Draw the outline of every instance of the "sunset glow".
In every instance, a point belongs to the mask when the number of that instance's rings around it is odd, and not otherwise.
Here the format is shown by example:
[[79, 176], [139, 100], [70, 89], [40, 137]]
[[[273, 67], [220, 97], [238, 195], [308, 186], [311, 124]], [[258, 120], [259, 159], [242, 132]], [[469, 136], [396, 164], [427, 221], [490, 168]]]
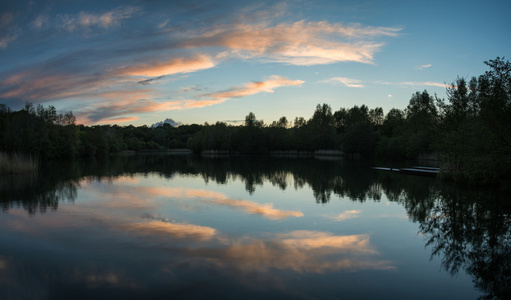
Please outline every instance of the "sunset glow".
[[54, 106], [60, 111], [73, 111], [78, 123], [87, 124], [150, 125], [169, 118], [183, 124], [238, 120], [252, 112], [260, 119], [270, 123], [285, 115], [290, 121], [296, 117], [309, 118], [318, 103], [327, 103], [335, 110], [366, 104], [369, 108], [382, 107], [386, 113], [392, 108], [404, 109], [413, 93], [427, 89], [431, 93], [445, 98], [445, 87], [458, 77], [478, 76], [484, 69], [483, 61], [500, 56], [509, 56], [510, 41], [498, 35], [500, 28], [508, 28], [511, 24], [504, 12], [509, 10], [509, 3], [499, 3], [496, 10], [483, 3], [465, 3], [462, 13], [452, 13], [461, 9], [454, 3], [434, 2], [422, 3], [366, 3], [351, 1], [296, 1], [262, 2], [256, 5], [228, 0], [184, 3], [172, 1], [166, 3], [93, 1], [75, 3], [42, 1], [8, 1], [0, 7], [0, 102], [17, 111], [27, 102]]

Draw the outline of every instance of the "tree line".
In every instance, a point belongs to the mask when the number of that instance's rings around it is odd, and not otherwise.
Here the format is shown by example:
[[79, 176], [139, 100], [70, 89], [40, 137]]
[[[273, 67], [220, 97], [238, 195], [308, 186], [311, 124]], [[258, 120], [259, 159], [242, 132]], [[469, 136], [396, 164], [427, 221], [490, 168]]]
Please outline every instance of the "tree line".
[[189, 148], [198, 153], [207, 150], [220, 150], [243, 154], [267, 154], [272, 152], [289, 150], [312, 151], [323, 149], [341, 150], [347, 155], [357, 154], [368, 157], [411, 158], [433, 154], [443, 163], [443, 168], [449, 171], [446, 175], [454, 179], [483, 185], [501, 183], [504, 178], [511, 178], [511, 63], [498, 57], [485, 63], [490, 69], [483, 74], [470, 79], [458, 78], [447, 88], [447, 101], [425, 91], [413, 93], [405, 109], [393, 108], [385, 114], [381, 107], [370, 108], [365, 105], [342, 108], [334, 112], [329, 104], [318, 104], [312, 116], [308, 119], [297, 117], [290, 122], [285, 116], [266, 125], [251, 112], [245, 117], [244, 125], [235, 126], [220, 122], [213, 124], [171, 126], [165, 123], [162, 127], [103, 125], [91, 126], [77, 125], [72, 112], [58, 113], [53, 106], [45, 107], [28, 103], [19, 111], [11, 111], [5, 104], [0, 104], [0, 151], [11, 153], [25, 153], [47, 158], [91, 156], [100, 156], [127, 150], [141, 151]]

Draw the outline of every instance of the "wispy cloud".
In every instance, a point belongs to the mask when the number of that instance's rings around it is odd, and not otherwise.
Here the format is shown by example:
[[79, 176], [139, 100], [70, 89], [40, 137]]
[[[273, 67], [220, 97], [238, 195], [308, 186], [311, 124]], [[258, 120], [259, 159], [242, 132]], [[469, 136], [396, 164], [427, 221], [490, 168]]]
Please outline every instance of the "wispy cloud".
[[349, 78], [341, 77], [334, 77], [329, 79], [321, 81], [320, 82], [328, 83], [332, 84], [336, 84], [341, 83], [348, 87], [358, 87], [356, 88], [364, 87], [360, 80], [353, 79]]
[[17, 39], [19, 29], [14, 24], [15, 15], [11, 12], [5, 12], [0, 14], [0, 48], [5, 48], [13, 41]]
[[373, 83], [378, 84], [385, 85], [404, 86], [412, 86], [416, 87], [425, 86], [431, 86], [440, 87], [444, 88], [450, 86], [444, 83], [434, 82], [426, 81], [428, 82], [412, 82], [410, 81], [396, 82], [376, 81]]
[[284, 219], [290, 217], [302, 217], [303, 213], [299, 211], [285, 211], [274, 208], [272, 203], [261, 204], [246, 200], [240, 200], [225, 198], [221, 198], [211, 201], [215, 204], [228, 206], [233, 208], [242, 210], [250, 214], [261, 215], [269, 219], [275, 220], [279, 220]]
[[31, 23], [34, 28], [39, 29], [40, 29], [50, 22], [50, 19], [48, 15], [40, 14], [42, 15], [37, 16]]
[[128, 97], [122, 99], [123, 92], [117, 92], [109, 94], [106, 93], [100, 96], [105, 98], [114, 97], [112, 100], [98, 102], [83, 110], [77, 112], [77, 121], [87, 125], [98, 123], [111, 123], [114, 121], [130, 121], [135, 120], [131, 115], [151, 112], [156, 111], [163, 111], [168, 110], [172, 103], [166, 102], [161, 103], [145, 98], [146, 95], [144, 90], [137, 91], [139, 92], [128, 91], [124, 94], [132, 94]]
[[248, 200], [236, 199], [232, 199], [223, 194], [206, 190], [181, 188], [152, 188], [145, 191], [149, 194], [182, 199], [195, 199], [209, 204], [225, 206], [235, 209], [243, 211], [249, 214], [260, 215], [268, 219], [277, 220], [281, 220], [290, 217], [302, 217], [303, 213], [299, 211], [285, 210], [281, 210], [273, 207], [273, 203], [268, 203], [262, 204]]
[[248, 83], [243, 86], [239, 87], [235, 87], [228, 90], [218, 92], [210, 93], [201, 96], [205, 98], [210, 98], [216, 100], [225, 100], [231, 98], [236, 98], [248, 96], [263, 92], [273, 93], [276, 88], [284, 86], [293, 86], [300, 85], [305, 82], [301, 80], [293, 80], [280, 76], [274, 75], [263, 81], [255, 81]]
[[105, 29], [110, 27], [120, 25], [121, 20], [129, 18], [136, 12], [140, 9], [139, 8], [133, 7], [120, 7], [110, 11], [101, 13], [92, 13], [83, 11], [76, 14], [68, 14], [58, 15], [57, 17], [59, 21], [59, 27], [69, 32], [72, 32], [78, 30], [85, 30], [97, 27]]
[[424, 64], [426, 65], [422, 65], [418, 67], [416, 67], [416, 71], [417, 70], [421, 71], [432, 66], [431, 64]]
[[70, 74], [66, 72], [53, 72], [53, 69], [45, 70], [45, 65], [17, 72], [7, 76], [0, 83], [0, 98], [16, 98], [23, 101], [32, 101], [43, 102], [49, 100], [53, 100], [79, 96], [91, 93], [108, 84], [101, 75], [92, 76], [84, 74]]
[[272, 26], [266, 23], [260, 24], [252, 24], [242, 23], [222, 25], [195, 32], [191, 32], [189, 38], [183, 41], [183, 46], [192, 48], [207, 47], [224, 47], [234, 50], [235, 55], [239, 55], [239, 51], [245, 51], [245, 57], [259, 57], [265, 60], [297, 65], [306, 65], [327, 64], [346, 61], [352, 61], [366, 63], [372, 63], [374, 54], [383, 46], [382, 42], [373, 41], [373, 39], [385, 36], [397, 36], [401, 28], [363, 26], [359, 24], [344, 25], [339, 23], [319, 22], [308, 22], [303, 20], [293, 23], [283, 23]]
[[112, 75], [140, 76], [147, 77], [156, 77], [181, 73], [188, 73], [210, 68], [214, 67], [216, 65], [214, 61], [211, 57], [204, 55], [197, 55], [190, 57], [179, 57], [164, 61], [155, 61], [122, 67], [111, 72]]
[[[101, 123], [110, 124], [116, 124], [130, 122], [136, 121], [140, 118], [135, 116], [131, 116], [129, 117], [119, 117], [115, 118], [103, 119]], [[83, 124], [83, 123], [87, 123], [87, 120], [85, 119], [77, 119], [78, 123]]]
[[173, 223], [155, 220], [148, 222], [142, 222], [129, 224], [124, 227], [128, 230], [135, 231], [140, 234], [155, 236], [162, 234], [172, 236], [173, 238], [184, 239], [191, 239], [199, 241], [211, 240], [217, 233], [216, 229], [210, 227], [188, 224]]
[[332, 217], [328, 217], [331, 219], [337, 221], [343, 221], [349, 219], [355, 218], [359, 216], [360, 212], [359, 210], [351, 210], [340, 213], [339, 215]]
[[444, 83], [432, 82], [424, 82], [421, 84], [428, 86], [433, 86], [440, 87], [444, 88], [450, 86]]
[[[65, 100], [74, 101], [73, 110], [80, 120], [89, 124], [117, 121], [121, 122], [134, 121], [139, 114], [157, 111], [197, 108], [219, 104], [231, 99], [249, 96], [261, 93], [272, 93], [279, 87], [303, 85], [304, 81], [278, 76], [267, 77], [261, 81], [254, 81], [220, 91], [190, 91], [161, 78], [178, 74], [189, 74], [217, 67], [227, 62], [238, 61], [272, 62], [305, 66], [343, 62], [373, 63], [375, 53], [383, 47], [385, 38], [398, 36], [402, 28], [366, 26], [359, 24], [346, 24], [324, 21], [282, 21], [293, 19], [288, 4], [274, 5], [269, 13], [267, 7], [261, 4], [248, 7], [221, 19], [213, 17], [201, 22], [190, 24], [171, 14], [157, 17], [154, 8], [145, 7], [142, 2], [139, 7], [122, 6], [107, 10], [62, 10], [57, 14], [50, 8], [40, 10], [24, 17], [26, 22], [21, 39], [15, 29], [19, 22], [12, 13], [0, 13], [0, 26], [9, 30], [0, 32], [0, 48], [7, 48], [15, 38], [25, 42], [34, 37], [38, 48], [30, 51], [38, 54], [25, 63], [19, 61], [3, 69], [0, 75], [0, 99], [20, 107], [24, 101], [43, 103]], [[361, 82], [347, 78], [337, 78], [338, 82], [350, 87], [363, 87]], [[180, 98], [167, 101], [169, 91], [178, 91]], [[197, 11], [190, 12], [190, 18], [196, 18]], [[203, 81], [195, 86], [206, 86]], [[63, 43], [54, 43], [57, 37]]]
[[298, 80], [292, 80], [285, 77], [276, 76], [270, 76], [267, 80], [251, 82], [239, 87], [235, 87], [228, 90], [200, 95], [198, 99], [171, 100], [162, 102], [151, 100], [157, 94], [154, 90], [149, 88], [143, 89], [130, 89], [96, 93], [95, 96], [107, 100], [95, 103], [84, 109], [77, 112], [77, 122], [89, 125], [97, 123], [110, 123], [114, 120], [123, 121], [130, 121], [135, 120], [129, 115], [139, 114], [157, 111], [165, 111], [200, 108], [217, 104], [222, 103], [232, 98], [238, 98], [252, 95], [263, 92], [272, 93], [277, 87], [301, 85], [304, 81]]

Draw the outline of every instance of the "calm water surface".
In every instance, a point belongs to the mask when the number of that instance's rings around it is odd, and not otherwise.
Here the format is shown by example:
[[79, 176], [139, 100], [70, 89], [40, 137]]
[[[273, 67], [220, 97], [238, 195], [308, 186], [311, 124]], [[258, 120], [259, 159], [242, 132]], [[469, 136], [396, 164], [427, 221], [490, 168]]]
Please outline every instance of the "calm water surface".
[[208, 298], [231, 299], [475, 299], [482, 297], [506, 299], [509, 295], [511, 276], [511, 209], [508, 200], [494, 192], [457, 188], [430, 178], [373, 171], [370, 164], [345, 160], [241, 159], [209, 159], [186, 156], [134, 156], [98, 161], [52, 162], [45, 166], [39, 175], [28, 177], [5, 177], [0, 179], [0, 199], [3, 211], [0, 215], [0, 299], [199, 299]]

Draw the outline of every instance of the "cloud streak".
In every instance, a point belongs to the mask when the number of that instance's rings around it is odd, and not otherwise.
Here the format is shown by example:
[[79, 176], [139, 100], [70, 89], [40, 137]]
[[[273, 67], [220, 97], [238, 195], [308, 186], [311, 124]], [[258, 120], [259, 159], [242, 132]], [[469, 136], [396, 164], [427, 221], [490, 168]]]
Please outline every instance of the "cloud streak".
[[[25, 101], [55, 105], [57, 101], [73, 102], [72, 108], [79, 121], [87, 125], [114, 122], [125, 123], [142, 119], [140, 114], [165, 111], [198, 108], [220, 104], [230, 99], [250, 96], [262, 93], [274, 93], [277, 88], [289, 86], [300, 86], [305, 82], [275, 75], [222, 90], [199, 94], [195, 91], [180, 90], [180, 81], [194, 73], [218, 67], [226, 63], [275, 63], [302, 66], [343, 62], [373, 63], [375, 53], [381, 50], [385, 38], [399, 36], [402, 29], [397, 27], [382, 27], [309, 20], [285, 20], [289, 15], [289, 5], [275, 5], [270, 13], [261, 5], [245, 8], [218, 18], [218, 12], [200, 12], [208, 17], [203, 22], [189, 23], [199, 12], [184, 8], [188, 15], [184, 17], [167, 9], [169, 15], [162, 16], [153, 8], [142, 3], [138, 6], [120, 6], [106, 9], [84, 10], [76, 7], [59, 10], [53, 7], [40, 8], [19, 18], [12, 12], [0, 13], [0, 26], [8, 29], [0, 33], [0, 49], [9, 48], [13, 40], [17, 39], [26, 44], [38, 47], [27, 47], [26, 58], [0, 70], [0, 100], [8, 102], [14, 108], [22, 106]], [[338, 82], [350, 87], [363, 87], [362, 83], [352, 79], [338, 77]], [[171, 98], [175, 91], [188, 94], [175, 99]], [[211, 83], [199, 82], [191, 85], [204, 86]], [[174, 76], [173, 80], [160, 80], [167, 76]], [[177, 3], [166, 6], [174, 8]], [[22, 31], [16, 29], [23, 25]]]
[[148, 194], [183, 199], [196, 199], [210, 204], [224, 206], [243, 211], [249, 214], [256, 215], [260, 215], [268, 219], [275, 220], [281, 220], [290, 217], [302, 217], [303, 213], [299, 211], [285, 211], [274, 208], [272, 203], [268, 203], [262, 204], [246, 200], [232, 199], [220, 193], [204, 190], [196, 189], [174, 188], [152, 188], [146, 191]]
[[235, 87], [228, 90], [212, 93], [202, 95], [201, 97], [207, 98], [211, 98], [217, 100], [226, 100], [230, 98], [238, 98], [252, 95], [263, 92], [269, 93], [273, 93], [276, 88], [284, 86], [297, 86], [301, 85], [305, 82], [301, 80], [291, 80], [285, 77], [274, 75], [263, 81], [256, 81], [248, 83], [241, 87]]
[[124, 227], [128, 230], [134, 231], [140, 234], [156, 236], [157, 235], [168, 235], [178, 239], [190, 239], [200, 241], [211, 240], [217, 233], [216, 229], [210, 227], [190, 224], [171, 223], [157, 220], [147, 222], [142, 222], [129, 224]]
[[[59, 27], [69, 32], [72, 32], [78, 30], [87, 30], [98, 27], [100, 28], [107, 29], [113, 26], [118, 26], [122, 20], [130, 18], [133, 14], [139, 10], [139, 8], [131, 7], [120, 7], [110, 11], [102, 13], [91, 13], [82, 11], [77, 14], [66, 14], [56, 15], [59, 23]], [[39, 23], [36, 18], [36, 27]]]
[[356, 218], [359, 216], [360, 212], [361, 211], [355, 210], [350, 210], [341, 213], [338, 215], [334, 217], [330, 217], [330, 219], [337, 221], [343, 221], [349, 219]]
[[160, 102], [151, 100], [155, 92], [148, 88], [144, 89], [121, 91], [97, 93], [97, 96], [109, 101], [106, 102], [99, 102], [86, 109], [77, 112], [77, 118], [78, 122], [88, 125], [98, 123], [112, 123], [113, 121], [124, 122], [136, 120], [132, 115], [138, 115], [143, 113], [200, 108], [217, 104], [224, 102], [232, 98], [240, 98], [264, 92], [269, 93], [273, 93], [276, 88], [287, 86], [297, 86], [303, 84], [305, 81], [297, 80], [292, 80], [285, 77], [274, 75], [265, 80], [251, 82], [239, 87], [235, 87], [228, 90], [200, 95], [198, 100], [189, 99]]
[[114, 76], [131, 76], [154, 77], [158, 77], [182, 73], [189, 73], [214, 67], [216, 65], [212, 58], [205, 55], [197, 55], [189, 58], [183, 57], [174, 58], [164, 61], [154, 61], [130, 66], [122, 67], [117, 70], [111, 72], [110, 74]]
[[386, 85], [405, 86], [429, 86], [440, 87], [445, 88], [449, 86], [448, 84], [428, 81], [424, 82], [409, 82], [411, 81], [396, 82], [376, 81], [373, 83], [377, 84]]
[[4, 12], [0, 14], [0, 48], [5, 48], [13, 41], [17, 39], [19, 29], [13, 24], [15, 17], [13, 13], [11, 12]]
[[246, 57], [259, 57], [268, 61], [297, 65], [307, 65], [326, 64], [351, 61], [365, 63], [372, 63], [374, 54], [383, 46], [383, 42], [376, 42], [371, 39], [387, 36], [397, 36], [401, 28], [363, 26], [359, 24], [344, 25], [339, 23], [319, 22], [308, 22], [304, 20], [288, 24], [283, 23], [272, 26], [265, 22], [261, 24], [248, 24], [244, 23], [221, 25], [212, 28], [205, 31], [191, 32], [189, 38], [181, 42], [183, 46], [189, 48], [216, 47], [223, 47], [231, 49], [237, 54], [241, 51], [245, 52]]
[[431, 64], [424, 64], [426, 65], [422, 65], [416, 68], [416, 70], [422, 71], [423, 70], [432, 66]]
[[348, 87], [352, 87], [359, 88], [364, 87], [360, 80], [353, 79], [349, 78], [341, 77], [334, 77], [327, 80], [321, 81], [321, 82], [333, 84], [341, 83]]
[[291, 270], [297, 273], [321, 273], [343, 270], [351, 271], [358, 270], [390, 270], [395, 269], [390, 262], [372, 258], [379, 253], [371, 247], [369, 236], [365, 235], [338, 236], [327, 232], [315, 231], [294, 231], [283, 234], [277, 234], [273, 240], [252, 240], [248, 243], [237, 243], [227, 248], [218, 251], [200, 252], [207, 258], [214, 259], [226, 267], [231, 266], [245, 273], [254, 271], [264, 273], [274, 269]]

